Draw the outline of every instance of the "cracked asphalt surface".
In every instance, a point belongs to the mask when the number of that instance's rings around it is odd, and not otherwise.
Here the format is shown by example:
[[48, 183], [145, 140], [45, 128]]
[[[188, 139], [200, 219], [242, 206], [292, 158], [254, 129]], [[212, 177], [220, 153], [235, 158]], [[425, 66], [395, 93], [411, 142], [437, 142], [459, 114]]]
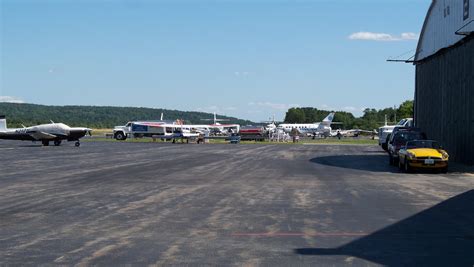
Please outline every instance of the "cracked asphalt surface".
[[474, 175], [470, 173], [435, 174], [431, 173], [405, 174], [388, 165], [387, 156], [375, 145], [231, 145], [225, 144], [197, 145], [150, 143], [86, 142], [78, 149], [69, 144], [58, 147], [43, 147], [25, 142], [0, 141], [0, 265], [201, 265], [238, 266], [391, 265], [440, 265], [473, 266], [474, 259]]

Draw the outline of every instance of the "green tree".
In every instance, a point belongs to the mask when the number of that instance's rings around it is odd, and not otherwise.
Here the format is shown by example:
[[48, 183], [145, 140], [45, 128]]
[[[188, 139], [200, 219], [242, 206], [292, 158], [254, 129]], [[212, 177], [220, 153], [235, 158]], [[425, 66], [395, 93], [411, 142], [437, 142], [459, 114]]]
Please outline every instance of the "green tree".
[[402, 118], [413, 118], [414, 106], [414, 102], [413, 100], [409, 100], [402, 103], [397, 110], [397, 117], [401, 119]]
[[305, 116], [305, 112], [300, 108], [291, 108], [287, 111], [284, 122], [285, 121], [287, 123], [304, 123], [306, 118]]

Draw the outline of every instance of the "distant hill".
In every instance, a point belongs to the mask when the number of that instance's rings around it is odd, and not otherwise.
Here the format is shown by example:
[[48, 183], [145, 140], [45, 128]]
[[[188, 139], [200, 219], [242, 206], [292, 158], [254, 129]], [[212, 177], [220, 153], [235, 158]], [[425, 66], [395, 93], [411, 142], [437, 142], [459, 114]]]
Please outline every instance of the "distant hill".
[[[168, 120], [183, 119], [186, 123], [205, 124], [213, 122], [203, 121], [200, 119], [212, 119], [214, 115], [210, 113], [149, 108], [129, 107], [93, 106], [52, 106], [32, 104], [4, 103], [0, 103], [0, 115], [6, 115], [8, 127], [19, 127], [23, 124], [28, 126], [47, 123], [51, 120], [64, 123], [73, 126], [81, 126], [93, 128], [111, 128], [116, 125], [124, 125], [126, 122], [136, 120], [159, 120], [162, 112], [164, 114], [164, 119]], [[230, 119], [224, 123], [237, 123], [243, 125], [253, 124], [251, 121], [217, 115], [221, 119]]]

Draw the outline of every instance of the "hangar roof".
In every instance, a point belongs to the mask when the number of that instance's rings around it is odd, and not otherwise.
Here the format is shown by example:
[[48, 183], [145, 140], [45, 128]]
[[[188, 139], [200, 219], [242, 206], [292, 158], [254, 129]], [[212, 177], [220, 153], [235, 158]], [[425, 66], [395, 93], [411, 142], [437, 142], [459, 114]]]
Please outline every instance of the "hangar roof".
[[473, 33], [474, 29], [474, 0], [433, 0], [425, 19], [416, 52], [415, 61], [419, 61], [435, 54], [442, 49], [456, 44], [468, 35]]

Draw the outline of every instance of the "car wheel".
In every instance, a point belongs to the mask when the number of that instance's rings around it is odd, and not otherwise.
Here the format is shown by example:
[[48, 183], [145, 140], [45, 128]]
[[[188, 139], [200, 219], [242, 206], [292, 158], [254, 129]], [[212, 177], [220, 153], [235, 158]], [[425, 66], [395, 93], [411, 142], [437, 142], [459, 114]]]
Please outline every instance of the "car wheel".
[[404, 167], [402, 163], [402, 160], [399, 160], [398, 162], [398, 166], [400, 170], [403, 170], [403, 166]]
[[387, 151], [388, 151], [388, 147], [390, 139], [391, 134], [390, 134], [386, 137], [385, 146], [384, 150]]
[[115, 139], [118, 140], [125, 140], [126, 138], [123, 132], [117, 132], [115, 135]]
[[404, 170], [406, 173], [410, 173], [412, 169], [410, 166], [408, 161], [406, 160], [405, 159], [404, 166]]

